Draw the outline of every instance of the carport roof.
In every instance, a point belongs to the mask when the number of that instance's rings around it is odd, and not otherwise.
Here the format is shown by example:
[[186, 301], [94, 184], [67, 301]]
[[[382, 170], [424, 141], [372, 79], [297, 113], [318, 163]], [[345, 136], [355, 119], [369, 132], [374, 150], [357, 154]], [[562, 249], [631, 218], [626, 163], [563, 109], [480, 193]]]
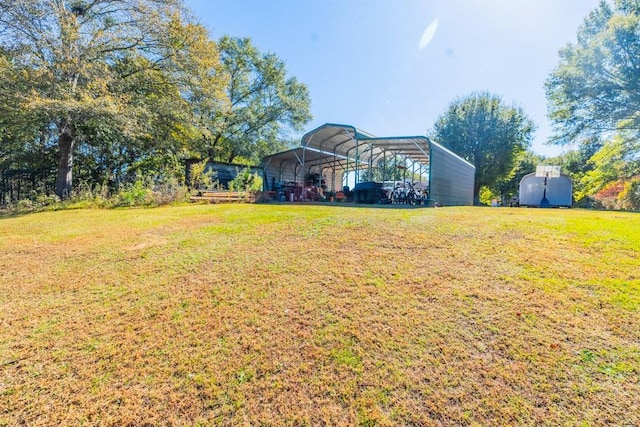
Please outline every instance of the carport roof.
[[[263, 160], [263, 167], [272, 166], [281, 167], [285, 164], [298, 163], [302, 165], [303, 163], [321, 166], [329, 165], [336, 169], [345, 169], [348, 163], [353, 168], [354, 160], [341, 155], [325, 152], [312, 148], [299, 147], [293, 149], [267, 156]], [[360, 161], [361, 166], [366, 163]]]
[[372, 157], [377, 158], [390, 155], [400, 155], [419, 163], [428, 164], [431, 140], [425, 136], [378, 137], [358, 129], [350, 125], [327, 123], [309, 132], [302, 137], [302, 147], [315, 149], [323, 152], [335, 154], [348, 158], [358, 157], [363, 161], [367, 161]]
[[300, 147], [267, 156], [263, 160], [263, 167], [272, 166], [278, 163], [277, 167], [281, 169], [287, 164], [314, 164], [320, 166], [330, 165], [333, 170], [353, 168], [357, 159], [358, 167], [369, 165], [384, 157], [400, 156], [422, 165], [429, 166], [432, 148], [437, 148], [467, 163], [464, 159], [425, 136], [378, 137], [349, 125], [327, 123], [305, 134], [302, 138]]

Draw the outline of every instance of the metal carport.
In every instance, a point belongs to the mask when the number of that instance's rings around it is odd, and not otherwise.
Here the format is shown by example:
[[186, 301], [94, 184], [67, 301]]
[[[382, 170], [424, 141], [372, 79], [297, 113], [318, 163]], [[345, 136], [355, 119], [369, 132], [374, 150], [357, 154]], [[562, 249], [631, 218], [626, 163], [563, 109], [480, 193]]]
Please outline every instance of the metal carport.
[[312, 174], [318, 174], [326, 179], [328, 191], [340, 191], [345, 183], [344, 177], [350, 173], [355, 174], [355, 183], [372, 180], [375, 169], [385, 170], [384, 166], [393, 158], [395, 163], [401, 162], [411, 169], [411, 177], [424, 177], [431, 202], [437, 202], [443, 205], [473, 205], [473, 192], [475, 169], [473, 165], [425, 136], [389, 137], [378, 137], [348, 125], [327, 123], [303, 135], [300, 147], [264, 157], [262, 164], [264, 175], [265, 190], [276, 190], [286, 183], [297, 183], [305, 185], [306, 177]]

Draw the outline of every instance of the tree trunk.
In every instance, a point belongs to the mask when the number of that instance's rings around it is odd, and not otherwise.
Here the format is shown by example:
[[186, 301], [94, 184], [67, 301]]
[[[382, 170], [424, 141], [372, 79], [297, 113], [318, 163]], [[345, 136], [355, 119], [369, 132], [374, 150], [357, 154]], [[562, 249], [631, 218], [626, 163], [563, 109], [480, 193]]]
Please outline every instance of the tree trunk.
[[479, 180], [478, 171], [481, 171], [483, 167], [482, 161], [480, 161], [482, 154], [474, 152], [473, 155], [473, 163], [476, 169], [474, 180], [474, 191], [473, 200], [474, 206], [479, 206], [481, 205], [479, 192], [482, 186]]
[[56, 195], [63, 200], [69, 197], [72, 187], [72, 173], [74, 140], [73, 129], [68, 126], [65, 126], [60, 134], [58, 144], [59, 151], [58, 154], [58, 167], [55, 191]]
[[480, 193], [481, 186], [476, 182], [475, 184], [474, 182], [474, 197], [473, 195], [474, 201], [474, 206], [478, 206], [481, 205], [479, 193]]

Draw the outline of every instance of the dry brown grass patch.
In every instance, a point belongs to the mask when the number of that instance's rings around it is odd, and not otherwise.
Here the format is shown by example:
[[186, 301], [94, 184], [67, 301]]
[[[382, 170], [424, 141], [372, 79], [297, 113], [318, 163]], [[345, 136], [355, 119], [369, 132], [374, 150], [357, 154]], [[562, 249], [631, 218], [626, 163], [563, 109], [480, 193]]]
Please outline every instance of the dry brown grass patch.
[[585, 211], [457, 208], [401, 210], [312, 206], [219, 205], [143, 210], [53, 212], [0, 220], [0, 425], [197, 425], [559, 425], [640, 424], [640, 344], [638, 255], [640, 216]]

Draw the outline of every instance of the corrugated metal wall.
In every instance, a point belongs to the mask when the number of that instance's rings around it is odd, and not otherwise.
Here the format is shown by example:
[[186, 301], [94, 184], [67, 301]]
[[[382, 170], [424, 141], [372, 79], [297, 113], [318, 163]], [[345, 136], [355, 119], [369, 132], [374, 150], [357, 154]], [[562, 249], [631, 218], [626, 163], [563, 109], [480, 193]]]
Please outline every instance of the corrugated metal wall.
[[[475, 175], [475, 167], [451, 151], [423, 136], [375, 138], [368, 135], [362, 142], [362, 149], [373, 155], [375, 144], [377, 160], [388, 150], [390, 156], [412, 159], [428, 166], [429, 186], [429, 197], [432, 203], [436, 202], [442, 205], [473, 205], [473, 195]], [[306, 179], [309, 174], [319, 174], [323, 176], [327, 191], [342, 189], [344, 170], [352, 171], [354, 166], [358, 163], [358, 170], [363, 171], [372, 165], [359, 156], [364, 152], [358, 152], [358, 140], [351, 136], [347, 141], [353, 143], [351, 149], [345, 151], [343, 134], [334, 132], [324, 139], [318, 148], [300, 147], [265, 157], [263, 161], [265, 190], [276, 190], [294, 181], [299, 186], [306, 185]], [[308, 134], [315, 132], [327, 132], [335, 127], [347, 127], [343, 125], [331, 125], [327, 124]], [[343, 152], [335, 152], [340, 145]], [[331, 139], [340, 137], [335, 142]], [[413, 177], [413, 169], [409, 177]]]
[[268, 166], [264, 168], [264, 173], [263, 177], [266, 190], [271, 191], [278, 189], [288, 183], [293, 182], [302, 182], [302, 175], [300, 171], [300, 166], [296, 167], [295, 163], [287, 163], [281, 164], [277, 162], [271, 162]]
[[475, 175], [475, 167], [441, 146], [432, 142], [431, 145], [430, 168], [430, 198], [432, 202], [437, 202], [443, 205], [473, 205], [473, 195]]

